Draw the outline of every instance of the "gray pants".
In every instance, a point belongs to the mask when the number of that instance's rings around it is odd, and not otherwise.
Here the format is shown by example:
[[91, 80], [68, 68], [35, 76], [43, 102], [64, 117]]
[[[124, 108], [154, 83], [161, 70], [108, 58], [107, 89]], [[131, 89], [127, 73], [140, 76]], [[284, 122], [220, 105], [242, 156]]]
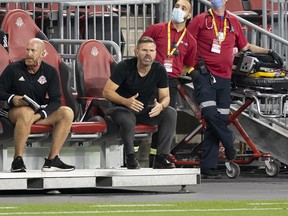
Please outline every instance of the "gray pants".
[[119, 133], [121, 138], [124, 145], [124, 150], [127, 156], [129, 154], [134, 154], [134, 144], [135, 124], [140, 123], [150, 125], [158, 125], [157, 153], [158, 154], [169, 154], [176, 127], [176, 122], [177, 114], [175, 109], [171, 107], [165, 108], [157, 117], [150, 118], [148, 114], [150, 110], [145, 111], [147, 112], [136, 113], [124, 107], [115, 107], [108, 110], [107, 113], [119, 127]]

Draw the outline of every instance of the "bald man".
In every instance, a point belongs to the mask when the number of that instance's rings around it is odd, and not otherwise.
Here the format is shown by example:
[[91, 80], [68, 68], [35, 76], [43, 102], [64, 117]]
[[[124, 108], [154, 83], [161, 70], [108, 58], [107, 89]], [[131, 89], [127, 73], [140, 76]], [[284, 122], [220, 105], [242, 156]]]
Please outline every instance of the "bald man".
[[[74, 116], [73, 110], [65, 106], [61, 106], [61, 92], [58, 74], [54, 67], [42, 61], [45, 54], [45, 45], [43, 41], [37, 38], [33, 38], [28, 43], [26, 47], [25, 58], [22, 60], [14, 62], [7, 66], [0, 77], [0, 99], [8, 102], [10, 106], [8, 113], [9, 120], [15, 125], [14, 132], [14, 140], [15, 148], [14, 159], [11, 168], [11, 172], [26, 172], [26, 167], [23, 160], [23, 153], [30, 131], [32, 124], [53, 125], [54, 127], [52, 138], [51, 148], [48, 156], [45, 161], [42, 171], [46, 172], [53, 171], [70, 171], [76, 168], [66, 164], [61, 161], [59, 157], [59, 153], [69, 133]], [[36, 110], [29, 106], [27, 102], [22, 98], [25, 94], [41, 106], [40, 109]]]

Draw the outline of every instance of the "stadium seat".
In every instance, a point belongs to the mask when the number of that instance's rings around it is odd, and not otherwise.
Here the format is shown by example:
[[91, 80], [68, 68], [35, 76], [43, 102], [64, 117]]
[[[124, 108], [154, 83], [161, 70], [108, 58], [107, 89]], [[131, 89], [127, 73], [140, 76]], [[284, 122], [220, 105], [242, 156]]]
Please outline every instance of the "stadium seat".
[[8, 33], [8, 40], [9, 52], [13, 60], [19, 60], [23, 58], [24, 58], [26, 45], [31, 38], [35, 38], [36, 37], [44, 40], [48, 40], [48, 39], [44, 33], [39, 29], [32, 18], [29, 13], [23, 10], [19, 9], [15, 9], [8, 12], [5, 16], [2, 23], [2, 27], [1, 27], [4, 31]]
[[247, 10], [244, 10], [243, 5], [243, 4], [242, 0], [234, 0], [232, 1], [227, 1], [226, 5], [226, 9], [235, 14], [253, 23], [258, 25], [260, 21], [259, 16], [256, 12]]
[[1, 55], [0, 62], [0, 74], [2, 74], [2, 73], [7, 66], [9, 64], [13, 61], [12, 58], [5, 48], [1, 45], [0, 46], [0, 57]]
[[[87, 40], [81, 44], [77, 53], [76, 58], [76, 78], [77, 90], [79, 99], [85, 101], [84, 112], [87, 116], [84, 117], [84, 119], [88, 119], [92, 117], [92, 115], [105, 113], [100, 109], [105, 109], [109, 107], [109, 103], [104, 99], [102, 94], [104, 86], [109, 78], [110, 78], [111, 72], [116, 63], [110, 53], [104, 45], [104, 44], [99, 41], [91, 39], [92, 40]], [[135, 130], [136, 133], [153, 133], [157, 131], [157, 126], [150, 126], [141, 124], [137, 124]], [[105, 119], [107, 123], [107, 134], [113, 134], [116, 132], [108, 130], [114, 128], [112, 120], [106, 117]], [[96, 106], [98, 107], [95, 114], [88, 111]]]
[[70, 68], [63, 61], [57, 51], [48, 41], [44, 41], [45, 44], [46, 54], [43, 60], [48, 63], [55, 67], [59, 74], [60, 81], [62, 93], [62, 105], [66, 105], [70, 107], [74, 112], [74, 121], [71, 128], [70, 139], [76, 138], [77, 140], [82, 139], [85, 141], [96, 139], [99, 139], [102, 135], [102, 134], [106, 132], [106, 124], [104, 120], [100, 118], [96, 121], [86, 122], [80, 121], [82, 122], [76, 121], [80, 119], [79, 105], [77, 101], [72, 93], [72, 73]]
[[[270, 23], [271, 23], [271, 19], [273, 16], [274, 21], [277, 21], [278, 17], [278, 5], [277, 3], [273, 4], [273, 12], [271, 11], [272, 7], [271, 1], [274, 1], [272, 0], [266, 0], [267, 4], [267, 22]], [[261, 20], [262, 23], [262, 13], [263, 9], [262, 0], [261, 1], [257, 0], [249, 0], [250, 10], [257, 12], [260, 16]]]

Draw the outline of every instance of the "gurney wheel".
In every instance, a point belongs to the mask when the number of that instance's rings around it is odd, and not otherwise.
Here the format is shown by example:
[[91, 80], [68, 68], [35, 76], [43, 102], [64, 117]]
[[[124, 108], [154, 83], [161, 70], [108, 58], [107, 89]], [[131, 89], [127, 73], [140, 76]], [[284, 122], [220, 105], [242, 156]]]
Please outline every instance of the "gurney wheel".
[[237, 178], [240, 174], [240, 168], [238, 164], [231, 162], [229, 164], [229, 169], [226, 165], [226, 174], [229, 178], [233, 179], [231, 178]]
[[279, 164], [275, 161], [273, 160], [269, 162], [269, 166], [271, 167], [266, 166], [265, 170], [267, 175], [271, 177], [277, 176], [279, 174], [280, 168]]

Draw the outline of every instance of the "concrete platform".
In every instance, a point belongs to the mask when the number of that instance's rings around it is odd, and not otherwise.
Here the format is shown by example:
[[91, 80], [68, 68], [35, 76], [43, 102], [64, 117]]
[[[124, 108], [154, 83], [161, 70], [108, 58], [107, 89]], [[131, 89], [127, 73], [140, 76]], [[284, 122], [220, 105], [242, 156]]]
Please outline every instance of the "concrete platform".
[[112, 188], [117, 187], [160, 186], [195, 185], [201, 183], [200, 170], [197, 168], [186, 169], [181, 168], [171, 169], [160, 169], [144, 168], [137, 170], [128, 170], [125, 168], [118, 168], [116, 169], [80, 169], [69, 172], [43, 172], [39, 170], [29, 170], [25, 173], [12, 173], [8, 171], [0, 172], [0, 190], [35, 190], [54, 189], [77, 188], [88, 188], [107, 187]]

